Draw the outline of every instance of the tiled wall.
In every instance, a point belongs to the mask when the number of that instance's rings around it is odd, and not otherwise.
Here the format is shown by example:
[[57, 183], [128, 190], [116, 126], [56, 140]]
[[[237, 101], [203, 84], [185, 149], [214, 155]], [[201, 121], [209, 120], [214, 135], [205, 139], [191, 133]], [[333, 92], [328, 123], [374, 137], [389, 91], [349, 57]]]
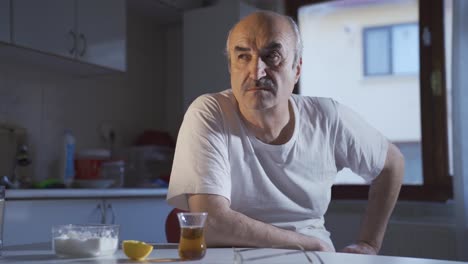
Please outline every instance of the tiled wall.
[[138, 134], [145, 129], [164, 129], [166, 120], [165, 114], [164, 63], [164, 28], [140, 17], [128, 15], [128, 30], [127, 55], [128, 69], [126, 73], [117, 73], [98, 76], [76, 77], [71, 73], [52, 70], [39, 66], [34, 66], [24, 62], [0, 61], [0, 122], [10, 122], [26, 128], [32, 155], [31, 175], [37, 180], [57, 175], [55, 166], [62, 140], [62, 133], [65, 128], [72, 129], [77, 141], [77, 149], [104, 147], [105, 145], [99, 134], [99, 127], [103, 122], [112, 125], [116, 131], [117, 146], [129, 146]]

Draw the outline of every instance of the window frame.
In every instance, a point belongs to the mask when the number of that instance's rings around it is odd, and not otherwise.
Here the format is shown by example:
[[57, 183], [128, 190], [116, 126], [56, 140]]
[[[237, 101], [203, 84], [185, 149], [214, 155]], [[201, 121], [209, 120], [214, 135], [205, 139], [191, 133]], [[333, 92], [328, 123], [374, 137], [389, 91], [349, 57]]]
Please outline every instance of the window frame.
[[[395, 68], [393, 52], [394, 52], [393, 41], [394, 36], [393, 35], [393, 29], [399, 27], [411, 25], [415, 25], [419, 26], [417, 22], [406, 22], [402, 23], [390, 24], [378, 26], [362, 27], [362, 36], [363, 58], [363, 76], [367, 78], [377, 77], [384, 76], [397, 76], [402, 74], [395, 73]], [[370, 74], [368, 69], [367, 58], [367, 43], [366, 34], [370, 31], [374, 31], [376, 30], [386, 30], [389, 36], [388, 40], [389, 48], [389, 71], [385, 73]], [[414, 73], [408, 73], [403, 75], [416, 75], [420, 73], [418, 72]]]
[[[411, 200], [444, 202], [453, 198], [453, 180], [449, 173], [448, 147], [447, 116], [444, 40], [444, 0], [432, 0], [419, 4], [419, 41], [420, 63], [419, 73], [420, 85], [421, 133], [423, 185], [403, 185], [400, 192], [399, 200]], [[368, 199], [369, 185], [333, 185], [332, 190], [332, 199], [336, 200], [345, 199]], [[284, 0], [285, 13], [296, 21], [298, 9], [305, 5], [329, 2], [334, 0]], [[294, 88], [294, 93], [300, 93], [299, 81]]]

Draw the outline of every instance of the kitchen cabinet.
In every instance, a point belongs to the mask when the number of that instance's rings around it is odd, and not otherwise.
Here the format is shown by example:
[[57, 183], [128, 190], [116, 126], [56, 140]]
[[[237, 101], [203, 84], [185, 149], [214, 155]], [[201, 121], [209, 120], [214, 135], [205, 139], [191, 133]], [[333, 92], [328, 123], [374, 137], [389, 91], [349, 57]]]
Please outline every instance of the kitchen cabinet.
[[70, 224], [100, 224], [104, 223], [109, 224], [115, 223], [120, 225], [120, 240], [130, 239], [154, 242], [165, 242], [165, 219], [172, 208], [168, 206], [164, 198], [128, 198], [124, 199], [79, 199], [45, 200], [21, 200], [7, 201], [6, 204], [4, 228], [4, 245], [13, 245], [44, 242], [50, 241], [51, 237], [51, 229], [53, 225]]
[[126, 15], [125, 0], [77, 0], [77, 31], [78, 36], [77, 43], [77, 55], [79, 60], [93, 64], [125, 71], [126, 67]]
[[13, 34], [12, 42], [16, 45], [75, 60], [118, 70], [125, 71], [126, 67], [126, 11], [125, 0], [102, 0], [98, 1], [88, 0], [12, 0]]
[[9, 43], [10, 41], [10, 0], [0, 0], [0, 42], [4, 42]]
[[52, 54], [70, 58], [74, 58], [76, 55], [75, 41], [76, 37], [75, 24], [75, 0], [43, 0], [39, 1], [33, 0], [12, 0], [13, 10], [12, 14], [13, 18], [13, 25], [12, 30], [14, 31], [12, 42], [17, 45]]
[[45, 242], [51, 240], [51, 229], [53, 225], [69, 224], [99, 223], [101, 219], [101, 211], [98, 207], [100, 200], [80, 200], [34, 200], [6, 201], [3, 239], [5, 245], [12, 245]]
[[165, 199], [113, 199], [109, 200], [105, 200], [107, 217], [108, 224], [113, 219], [115, 219], [115, 224], [120, 224], [120, 240], [136, 240], [161, 243], [166, 242], [165, 231], [165, 221], [167, 216], [172, 209], [166, 202]]

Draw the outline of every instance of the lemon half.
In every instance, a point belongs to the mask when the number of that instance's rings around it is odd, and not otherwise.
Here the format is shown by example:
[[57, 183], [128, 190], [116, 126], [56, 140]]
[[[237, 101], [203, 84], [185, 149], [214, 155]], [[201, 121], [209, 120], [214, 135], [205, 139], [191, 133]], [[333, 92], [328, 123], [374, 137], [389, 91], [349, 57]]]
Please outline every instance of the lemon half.
[[122, 243], [122, 247], [124, 252], [126, 256], [132, 260], [143, 260], [152, 252], [153, 248], [153, 246], [140, 241], [132, 240], [124, 240]]

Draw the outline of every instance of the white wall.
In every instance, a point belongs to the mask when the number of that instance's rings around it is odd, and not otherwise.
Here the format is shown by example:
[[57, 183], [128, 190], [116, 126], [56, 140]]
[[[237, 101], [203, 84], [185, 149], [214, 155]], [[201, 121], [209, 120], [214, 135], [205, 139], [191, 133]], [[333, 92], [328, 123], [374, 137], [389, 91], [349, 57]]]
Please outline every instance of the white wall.
[[468, 2], [464, 0], [454, 0], [453, 29], [453, 62], [452, 66], [453, 94], [452, 101], [453, 123], [453, 139], [454, 183], [454, 190], [456, 203], [457, 221], [458, 259], [468, 261], [468, 193], [468, 117], [468, 78], [467, 74], [468, 70]]
[[173, 137], [175, 139], [182, 121], [185, 110], [183, 106], [183, 56], [182, 52], [183, 50], [183, 27], [182, 23], [174, 23], [176, 24], [167, 25], [165, 29], [165, 70], [166, 74], [164, 88], [165, 86], [165, 121], [167, 129]]
[[119, 73], [100, 76], [78, 78], [66, 73], [62, 73], [22, 62], [15, 63], [0, 60], [0, 122], [12, 122], [27, 129], [33, 162], [31, 166], [33, 178], [42, 179], [55, 175], [55, 165], [64, 128], [71, 128], [76, 136], [78, 149], [100, 147], [104, 146], [97, 129], [102, 122], [108, 123], [115, 127], [117, 135], [117, 145], [130, 145], [137, 135], [147, 128], [165, 129], [165, 100], [163, 56], [164, 52], [163, 30], [150, 21], [135, 14], [128, 14], [128, 41], [127, 50], [128, 72], [124, 74]]

